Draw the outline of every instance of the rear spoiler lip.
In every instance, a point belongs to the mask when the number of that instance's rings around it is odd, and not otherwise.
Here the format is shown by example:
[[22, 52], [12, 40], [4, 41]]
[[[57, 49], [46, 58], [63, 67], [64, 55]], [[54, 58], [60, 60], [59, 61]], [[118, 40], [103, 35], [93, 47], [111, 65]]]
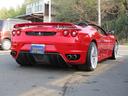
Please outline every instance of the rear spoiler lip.
[[72, 28], [76, 28], [76, 26], [75, 25], [71, 23], [59, 22], [46, 23], [42, 22], [33, 22], [31, 23], [26, 23], [18, 24], [14, 25], [14, 28], [25, 27], [33, 26], [37, 26], [41, 25], [44, 26], [42, 25], [47, 26], [51, 26], [49, 25], [53, 26], [51, 25], [56, 26], [59, 28], [59, 26], [71, 26]]

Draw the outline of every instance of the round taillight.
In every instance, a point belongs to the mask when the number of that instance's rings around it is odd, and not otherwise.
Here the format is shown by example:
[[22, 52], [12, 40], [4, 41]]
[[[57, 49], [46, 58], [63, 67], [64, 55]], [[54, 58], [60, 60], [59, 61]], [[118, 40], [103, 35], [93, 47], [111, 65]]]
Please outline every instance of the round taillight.
[[64, 36], [68, 36], [69, 35], [69, 31], [66, 31], [66, 29], [63, 33]]
[[71, 36], [75, 37], [75, 35], [76, 37], [78, 33], [76, 31], [72, 31], [74, 32], [71, 32]]
[[16, 34], [16, 32], [14, 31], [12, 31], [12, 35], [15, 36]]
[[19, 31], [18, 29], [16, 32], [17, 35], [20, 35], [21, 33], [20, 29]]

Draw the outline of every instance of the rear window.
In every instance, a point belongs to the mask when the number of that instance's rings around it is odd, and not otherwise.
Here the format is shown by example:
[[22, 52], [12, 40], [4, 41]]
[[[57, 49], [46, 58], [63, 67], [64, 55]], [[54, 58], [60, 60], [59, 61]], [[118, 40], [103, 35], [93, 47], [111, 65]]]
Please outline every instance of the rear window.
[[5, 21], [4, 26], [4, 31], [12, 31], [15, 24], [21, 23], [25, 23], [29, 21], [26, 21], [22, 20], [24, 21], [20, 20], [11, 20], [9, 21]]
[[2, 30], [3, 24], [3, 20], [0, 20], [0, 32]]
[[15, 24], [24, 23], [28, 22], [29, 21], [24, 21], [18, 20], [20, 21], [16, 20], [18, 21], [9, 21], [8, 24], [8, 29], [11, 30], [12, 30]]

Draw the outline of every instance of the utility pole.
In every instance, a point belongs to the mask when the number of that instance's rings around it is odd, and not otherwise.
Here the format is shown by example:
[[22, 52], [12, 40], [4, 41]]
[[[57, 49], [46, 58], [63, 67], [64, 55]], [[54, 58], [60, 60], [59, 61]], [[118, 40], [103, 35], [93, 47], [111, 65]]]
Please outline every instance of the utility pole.
[[98, 25], [101, 26], [101, 0], [98, 0]]
[[52, 12], [52, 5], [51, 0], [49, 0], [49, 22], [51, 22], [52, 18], [51, 14], [52, 16], [52, 14], [51, 10]]

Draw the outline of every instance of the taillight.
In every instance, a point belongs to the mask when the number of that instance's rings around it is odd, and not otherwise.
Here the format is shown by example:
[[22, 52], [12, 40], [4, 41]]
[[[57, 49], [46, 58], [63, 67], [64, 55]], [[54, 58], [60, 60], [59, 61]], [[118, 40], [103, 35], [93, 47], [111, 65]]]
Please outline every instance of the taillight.
[[16, 31], [12, 31], [12, 35], [15, 36], [16, 35]]
[[66, 36], [71, 35], [72, 37], [76, 37], [78, 33], [77, 31], [71, 31], [65, 30], [64, 32], [63, 30], [63, 35]]
[[16, 33], [18, 36], [22, 33], [21, 32], [20, 30], [17, 30]]
[[21, 31], [19, 30], [13, 30], [12, 33], [13, 36], [17, 35], [18, 37], [21, 33]]
[[71, 36], [74, 37], [76, 37], [78, 33], [76, 31], [72, 31], [74, 32], [71, 32]]
[[69, 31], [66, 31], [66, 29], [63, 33], [64, 36], [68, 36], [69, 35]]

